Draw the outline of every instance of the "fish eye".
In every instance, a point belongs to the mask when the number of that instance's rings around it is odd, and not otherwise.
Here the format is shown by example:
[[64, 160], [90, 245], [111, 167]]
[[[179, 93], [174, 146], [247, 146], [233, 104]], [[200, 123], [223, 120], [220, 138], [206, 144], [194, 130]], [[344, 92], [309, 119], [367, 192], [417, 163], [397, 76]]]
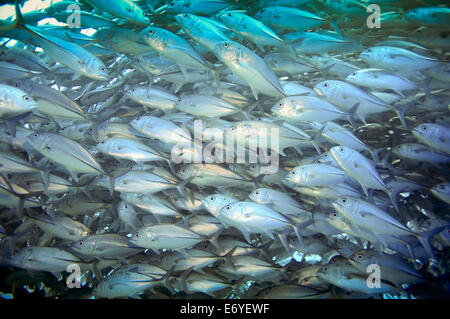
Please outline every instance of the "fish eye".
[[188, 18], [188, 15], [187, 14], [183, 14], [183, 18]]
[[422, 129], [424, 131], [428, 130], [427, 129], [427, 127], [426, 126], [422, 126], [421, 130]]
[[446, 186], [444, 185], [440, 185], [439, 188], [441, 190], [445, 190]]
[[210, 196], [210, 200], [213, 201], [216, 199], [212, 196], [211, 198]]
[[224, 47], [227, 48], [228, 48], [229, 44], [228, 43], [224, 43]]
[[28, 96], [24, 95], [23, 98], [24, 101], [29, 101], [30, 99]]
[[257, 13], [262, 14], [264, 13], [264, 12], [263, 8], [262, 10], [261, 10]]
[[341, 198], [341, 203], [346, 203], [346, 199], [344, 197], [342, 200]]
[[278, 105], [281, 107], [282, 105], [281, 101]]
[[140, 63], [141, 61], [138, 57], [136, 60], [137, 63]]
[[325, 83], [324, 82], [323, 87], [327, 88], [325, 87], [328, 87], [328, 85], [329, 84]]
[[34, 137], [39, 137], [39, 135], [40, 134], [36, 133], [35, 132]]
[[78, 244], [80, 245], [78, 246], [83, 246], [84, 242], [82, 241], [81, 240]]
[[254, 169], [255, 169], [256, 166], [255, 165], [251, 165], [251, 168]]
[[154, 34], [153, 30], [149, 30], [149, 34], [152, 35]]
[[361, 256], [360, 254], [356, 256], [357, 258], [361, 260], [362, 258], [362, 254]]
[[232, 16], [231, 13], [228, 13], [227, 16], [230, 17]]
[[292, 175], [296, 175], [296, 172], [294, 171], [291, 172]]
[[257, 195], [259, 195], [259, 191], [258, 191], [254, 193]]
[[181, 102], [182, 101], [181, 96], [179, 99], [178, 97], [178, 102]]
[[231, 208], [230, 204], [229, 206], [228, 204], [226, 207], [227, 210], [230, 210]]
[[367, 49], [368, 54], [369, 53], [373, 52], [373, 50], [371, 49]]
[[339, 151], [342, 152], [345, 150], [341, 147], [340, 149], [339, 147]]
[[352, 76], [356, 76], [356, 74], [358, 73], [354, 72], [353, 71]]
[[337, 214], [336, 213], [332, 213], [333, 218], [334, 217], [337, 217]]
[[324, 267], [323, 269], [324, 271], [328, 271], [328, 267]]
[[105, 67], [102, 66], [98, 69], [102, 72], [105, 72], [106, 71]]
[[140, 232], [137, 232], [134, 236], [135, 238], [139, 238], [140, 236]]
[[127, 205], [124, 206], [127, 210], [128, 206]]

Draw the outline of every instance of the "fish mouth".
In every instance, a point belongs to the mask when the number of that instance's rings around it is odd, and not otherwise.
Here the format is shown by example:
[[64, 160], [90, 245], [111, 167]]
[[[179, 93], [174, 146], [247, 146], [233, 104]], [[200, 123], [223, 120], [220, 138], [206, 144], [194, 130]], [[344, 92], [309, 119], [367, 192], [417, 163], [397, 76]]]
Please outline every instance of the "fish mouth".
[[131, 242], [132, 239], [130, 239], [128, 243], [129, 243], [128, 248], [135, 249], [141, 249], [143, 250], [146, 249], [141, 246], [137, 246], [134, 242]]
[[418, 128], [414, 128], [412, 131], [413, 134], [417, 136], [421, 136], [420, 130]]
[[324, 94], [318, 87], [314, 87], [313, 89], [318, 95], [323, 96]]
[[276, 113], [280, 112], [281, 109], [279, 108], [281, 107], [275, 106], [271, 108], [271, 112], [275, 114]]
[[98, 75], [94, 78], [97, 80], [104, 81], [108, 81], [110, 79], [109, 76], [105, 75]]
[[337, 210], [341, 207], [339, 203], [336, 201], [331, 204], [334, 209]]

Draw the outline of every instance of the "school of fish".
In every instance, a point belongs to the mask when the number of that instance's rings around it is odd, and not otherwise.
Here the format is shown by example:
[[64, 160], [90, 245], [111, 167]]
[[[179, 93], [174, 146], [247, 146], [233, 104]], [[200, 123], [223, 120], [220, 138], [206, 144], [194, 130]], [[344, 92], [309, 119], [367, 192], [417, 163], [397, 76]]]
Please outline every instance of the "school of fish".
[[[0, 271], [11, 276], [23, 270], [29, 290], [44, 291], [48, 297], [65, 298], [82, 286], [76, 298], [190, 298], [194, 296], [220, 298], [435, 298], [449, 296], [450, 194], [450, 94], [449, 33], [450, 9], [446, 1], [391, 0], [245, 0], [78, 0], [52, 1], [46, 9], [24, 12], [24, 6], [34, 0], [5, 3], [16, 10], [14, 15], [0, 23]], [[38, 273], [56, 277], [61, 288], [56, 292]], [[3, 277], [0, 290], [3, 295], [14, 280]], [[211, 157], [195, 161], [209, 146]], [[81, 270], [72, 281], [72, 268]], [[250, 158], [240, 162], [239, 151]], [[276, 162], [276, 170], [268, 173], [267, 169]], [[20, 289], [26, 281], [16, 279]], [[251, 153], [260, 156], [251, 163]]]

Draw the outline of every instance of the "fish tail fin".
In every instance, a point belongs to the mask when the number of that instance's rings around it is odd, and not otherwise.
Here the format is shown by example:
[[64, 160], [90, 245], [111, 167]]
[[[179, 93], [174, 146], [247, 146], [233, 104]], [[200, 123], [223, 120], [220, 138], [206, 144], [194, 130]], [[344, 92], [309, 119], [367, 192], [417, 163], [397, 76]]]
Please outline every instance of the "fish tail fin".
[[174, 264], [166, 273], [161, 280], [161, 282], [163, 282], [165, 287], [169, 290], [172, 295], [176, 294], [175, 293], [175, 291], [171, 284], [170, 279], [175, 269], [176, 265]]
[[255, 110], [254, 109], [258, 107], [259, 110], [260, 108], [261, 100], [259, 100], [254, 103], [244, 111], [242, 111], [247, 120], [251, 120], [255, 118], [253, 116], [252, 118], [251, 112]]
[[216, 83], [217, 88], [221, 88], [220, 79], [220, 70], [216, 70], [212, 69], [211, 71], [213, 75], [215, 83]]
[[195, 266], [191, 267], [182, 273], [180, 277], [181, 283], [182, 286], [184, 291], [188, 294], [190, 293], [190, 291], [187, 286], [186, 281], [187, 278], [192, 271], [193, 271], [194, 267]]
[[431, 93], [430, 87], [430, 83], [431, 83], [433, 79], [434, 78], [430, 77], [426, 79], [425, 80], [422, 86], [422, 89], [426, 96], [436, 101], [437, 101], [437, 99], [435, 95]]
[[278, 236], [283, 246], [288, 254], [292, 254], [291, 253], [289, 246], [287, 242], [287, 233], [285, 232], [283, 233], [277, 233]]
[[434, 258], [435, 256], [430, 241], [432, 237], [433, 237], [442, 231], [447, 226], [438, 226], [429, 230], [419, 233], [416, 234], [417, 239], [418, 239], [430, 257]]
[[197, 176], [193, 175], [195, 176], [190, 176], [190, 177], [184, 180], [179, 184], [176, 187], [181, 196], [186, 199], [188, 198], [187, 195], [185, 188], [187, 184], [188, 184]]
[[235, 247], [225, 254], [223, 257], [226, 263], [230, 265], [230, 267], [234, 270], [236, 269], [236, 265], [234, 263], [232, 259], [232, 257], [234, 253], [238, 247], [239, 246], [235, 246]]
[[381, 162], [378, 154], [383, 150], [385, 149], [383, 148], [379, 148], [372, 150], [369, 147], [367, 150], [370, 154], [372, 158], [378, 166], [379, 165], [381, 164]]
[[389, 197], [394, 208], [397, 212], [400, 212], [398, 203], [397, 198], [397, 196], [396, 196], [398, 193], [399, 192], [386, 188], [386, 192]]
[[299, 62], [299, 60], [297, 55], [296, 50], [293, 43], [289, 43], [288, 47], [291, 54], [295, 62]]
[[347, 118], [348, 122], [352, 125], [353, 129], [356, 130], [358, 129], [358, 125], [356, 123], [357, 121], [355, 116], [356, 112], [359, 107], [360, 103], [356, 103], [347, 113]]
[[293, 225], [293, 228], [296, 234], [300, 244], [303, 249], [305, 246], [301, 230], [313, 224], [313, 219], [312, 219], [305, 222]]
[[400, 175], [404, 175], [405, 173], [405, 171], [398, 169], [392, 166], [389, 162], [391, 157], [391, 153], [390, 152], [386, 153], [379, 165], [385, 168], [392, 174], [395, 176]]
[[14, 3], [15, 9], [15, 13], [16, 19], [14, 23], [15, 27], [20, 27], [25, 25], [25, 22], [22, 14], [20, 8], [20, 0], [15, 0], [15, 5]]
[[214, 246], [216, 250], [220, 250], [220, 245], [218, 240], [220, 235], [224, 229], [223, 230], [223, 225], [220, 229], [210, 236], [207, 240]]
[[320, 138], [322, 135], [325, 128], [325, 125], [321, 125], [323, 126], [314, 134], [312, 138], [313, 144], [313, 145], [318, 153], [320, 156], [321, 154], [319, 145], [320, 143]]
[[111, 197], [113, 198], [114, 190], [114, 186], [115, 180], [117, 176], [113, 175], [107, 175], [107, 178], [106, 176], [108, 183], [108, 189]]
[[397, 108], [395, 108], [395, 111], [404, 128], [407, 130], [407, 122], [405, 117], [405, 113], [408, 108], [415, 105], [416, 103], [416, 101], [411, 101]]
[[94, 277], [98, 278], [98, 280], [101, 280], [102, 276], [101, 270], [98, 267], [99, 260], [94, 259], [88, 266], [88, 270], [89, 270], [93, 273]]

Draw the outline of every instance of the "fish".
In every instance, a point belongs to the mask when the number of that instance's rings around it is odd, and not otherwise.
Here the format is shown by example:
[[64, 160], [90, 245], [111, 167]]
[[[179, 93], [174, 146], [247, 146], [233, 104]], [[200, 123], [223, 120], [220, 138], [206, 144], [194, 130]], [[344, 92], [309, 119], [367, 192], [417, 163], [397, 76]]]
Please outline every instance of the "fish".
[[37, 106], [33, 98], [27, 95], [24, 91], [12, 86], [1, 84], [0, 87], [0, 93], [2, 96], [0, 103], [0, 118], [10, 118], [30, 112], [38, 107]]
[[130, 244], [128, 238], [118, 234], [112, 233], [110, 234], [105, 233], [101, 234], [97, 234], [84, 237], [77, 241], [72, 242], [70, 246], [74, 251], [84, 256], [93, 257], [100, 259], [113, 259], [125, 257], [134, 254], [142, 249], [134, 245]]
[[[219, 19], [231, 30], [237, 34], [251, 41], [263, 52], [265, 52], [263, 46], [276, 46], [284, 44], [284, 40], [273, 31], [265, 25], [260, 21], [242, 13], [236, 12], [227, 12], [219, 15]], [[227, 42], [227, 39], [222, 40]]]
[[161, 55], [178, 65], [185, 78], [187, 78], [187, 73], [186, 69], [190, 68], [200, 70], [213, 70], [204, 59], [187, 41], [175, 34], [163, 28], [149, 27], [141, 32], [146, 42], [156, 51]]
[[431, 123], [425, 123], [413, 129], [412, 134], [416, 136], [419, 141], [431, 147], [439, 152], [450, 154], [450, 150], [448, 141], [450, 136], [450, 131], [448, 127], [444, 125], [435, 124]]
[[398, 206], [396, 200], [392, 195], [392, 191], [388, 189], [385, 183], [371, 162], [365, 157], [358, 152], [350, 148], [341, 146], [334, 146], [330, 151], [332, 156], [343, 170], [350, 176], [359, 182], [365, 194], [368, 195], [368, 188], [378, 189], [387, 193], [396, 209]]
[[286, 95], [281, 86], [278, 79], [271, 69], [267, 66], [261, 58], [253, 52], [244, 46], [234, 41], [223, 41], [216, 43], [214, 52], [220, 59], [224, 63], [230, 68], [232, 72], [245, 81], [251, 89], [256, 100], [258, 97], [258, 92], [260, 92], [270, 96], [281, 97]]
[[303, 31], [323, 24], [327, 21], [321, 17], [308, 11], [302, 10], [295, 8], [279, 6], [274, 6], [272, 7], [266, 7], [260, 10], [255, 14], [255, 18], [260, 19], [261, 21], [269, 26], [284, 30]]
[[224, 41], [228, 41], [231, 39], [225, 34], [224, 34], [220, 28], [216, 27], [216, 24], [211, 21], [206, 19], [203, 17], [188, 13], [183, 13], [175, 16], [175, 20], [190, 37], [195, 41], [207, 49], [213, 51], [217, 42]]
[[129, 242], [134, 245], [155, 251], [162, 249], [170, 249], [175, 250], [190, 247], [206, 239], [204, 237], [188, 229], [171, 224], [159, 224], [157, 225], [145, 226], [137, 230], [132, 236]]
[[383, 70], [377, 69], [365, 69], [361, 70], [358, 70], [348, 75], [345, 79], [345, 81], [358, 85], [364, 86], [376, 90], [391, 90], [400, 95], [405, 97], [403, 91], [415, 90], [419, 88], [418, 85], [411, 81], [406, 78], [391, 74]]
[[26, 216], [25, 218], [35, 224], [41, 229], [49, 236], [64, 239], [71, 241], [76, 241], [88, 236], [91, 234], [91, 230], [83, 224], [79, 222], [75, 221], [68, 217], [64, 216], [59, 216], [46, 215], [42, 216]]
[[130, 23], [140, 25], [148, 25], [151, 21], [145, 16], [144, 12], [140, 6], [129, 0], [115, 0], [112, 3], [107, 1], [101, 0], [89, 0], [89, 3], [96, 8], [102, 11], [107, 12], [118, 18], [123, 19]]
[[36, 133], [38, 132], [31, 134], [26, 138], [32, 146], [32, 147], [44, 156], [68, 169], [70, 171], [74, 173], [90, 173], [107, 175], [100, 165], [90, 153], [79, 144], [69, 139], [56, 134], [48, 133]]

